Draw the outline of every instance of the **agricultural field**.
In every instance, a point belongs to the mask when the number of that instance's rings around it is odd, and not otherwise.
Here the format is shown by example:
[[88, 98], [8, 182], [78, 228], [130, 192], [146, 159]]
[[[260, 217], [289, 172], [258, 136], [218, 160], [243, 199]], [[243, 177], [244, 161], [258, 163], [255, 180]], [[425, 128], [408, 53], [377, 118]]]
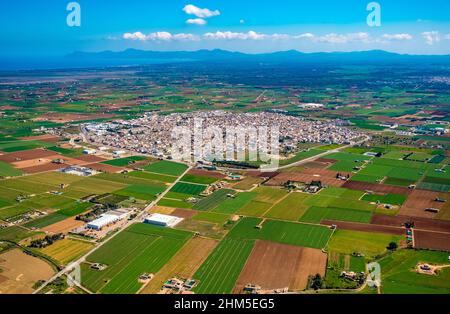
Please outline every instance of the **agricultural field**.
[[398, 243], [402, 237], [379, 233], [375, 233], [344, 230], [337, 230], [332, 237], [328, 245], [328, 249], [331, 251], [343, 254], [361, 253], [365, 258], [370, 259], [378, 255], [385, 253], [390, 242], [394, 242]]
[[254, 241], [248, 240], [240, 240], [228, 238], [221, 241], [194, 275], [193, 278], [199, 281], [199, 285], [193, 290], [197, 293], [222, 294], [227, 294], [232, 292], [236, 281], [250, 254], [254, 244]]
[[435, 275], [420, 274], [416, 272], [416, 268], [419, 263], [426, 263], [431, 265], [442, 266], [449, 265], [448, 253], [434, 251], [420, 250], [400, 250], [381, 259], [380, 264], [382, 270], [382, 292], [388, 294], [446, 294], [450, 293], [450, 267], [443, 268]]
[[[257, 239], [281, 243], [299, 246], [315, 248], [324, 248], [331, 236], [332, 232], [329, 228], [322, 226], [289, 222], [270, 220], [264, 220], [256, 218], [244, 218], [229, 232], [228, 237], [232, 239], [244, 239], [257, 240]], [[259, 229], [255, 227], [262, 223], [262, 227]]]
[[168, 175], [175, 176], [179, 176], [184, 172], [187, 170], [187, 166], [183, 164], [167, 161], [157, 161], [159, 162], [152, 163], [144, 167], [144, 170], [149, 172]]
[[[142, 284], [138, 282], [138, 277], [144, 273], [156, 273], [167, 263], [186, 242], [190, 238], [192, 234], [181, 230], [167, 229], [145, 224], [135, 224], [130, 227], [112, 239], [98, 250], [87, 257], [87, 263], [82, 265], [82, 284], [92, 291], [106, 293], [106, 294], [117, 293], [128, 294], [135, 293], [141, 288]], [[88, 263], [100, 263], [108, 266], [105, 270], [98, 271], [91, 269]]]
[[228, 199], [232, 199], [233, 198], [229, 196], [235, 194], [234, 190], [226, 189], [221, 189], [217, 191], [216, 191], [212, 194], [201, 200], [193, 206], [194, 211], [195, 210], [206, 211], [212, 210]]
[[238, 211], [245, 206], [250, 202], [256, 197], [257, 193], [253, 192], [241, 192], [236, 194], [235, 193], [235, 197], [226, 199], [222, 202], [216, 207], [212, 210], [214, 212], [232, 214]]
[[94, 247], [94, 244], [86, 241], [77, 240], [66, 238], [65, 239], [58, 241], [51, 245], [39, 250], [39, 252], [49, 257], [58, 262], [62, 265], [66, 265], [72, 261], [80, 257], [89, 251]]
[[147, 159], [146, 157], [140, 156], [133, 156], [129, 157], [121, 158], [105, 161], [101, 163], [104, 164], [119, 167], [124, 167], [132, 164], [139, 161], [143, 161]]

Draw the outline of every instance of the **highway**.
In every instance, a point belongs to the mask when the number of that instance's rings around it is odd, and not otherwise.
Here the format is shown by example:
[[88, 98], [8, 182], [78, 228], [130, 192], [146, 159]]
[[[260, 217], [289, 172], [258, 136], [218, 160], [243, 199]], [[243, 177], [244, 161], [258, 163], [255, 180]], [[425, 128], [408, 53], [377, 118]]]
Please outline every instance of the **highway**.
[[[119, 234], [124, 230], [133, 224], [142, 221], [145, 215], [148, 214], [148, 210], [154, 206], [171, 190], [173, 186], [179, 182], [184, 175], [192, 169], [190, 165], [184, 173], [179, 176], [173, 183], [142, 211], [132, 220], [125, 224], [111, 236], [100, 243], [87, 253], [81, 257], [77, 260], [73, 262], [68, 265], [45, 282], [37, 289], [33, 293], [34, 295], [38, 293], [50, 283], [59, 277], [65, 274], [69, 273], [85, 261], [88, 256], [103, 246]], [[78, 283], [77, 286], [81, 285], [81, 283]]]

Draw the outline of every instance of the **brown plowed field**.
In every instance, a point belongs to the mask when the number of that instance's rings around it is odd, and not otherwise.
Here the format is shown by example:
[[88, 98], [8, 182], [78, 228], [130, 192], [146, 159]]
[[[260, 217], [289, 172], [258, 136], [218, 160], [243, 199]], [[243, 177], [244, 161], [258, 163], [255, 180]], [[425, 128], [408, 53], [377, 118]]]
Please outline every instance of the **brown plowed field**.
[[18, 139], [25, 140], [36, 140], [53, 143], [58, 142], [60, 139], [60, 137], [55, 135], [47, 134], [42, 135], [34, 136], [22, 137]]
[[435, 199], [439, 197], [440, 193], [436, 192], [421, 190], [413, 190], [408, 197], [407, 201], [403, 204], [399, 212], [400, 215], [420, 217], [431, 218], [435, 217], [438, 214], [424, 211], [427, 208], [431, 208], [442, 209], [445, 203], [435, 202]]
[[61, 169], [68, 166], [67, 165], [63, 164], [46, 163], [48, 164], [43, 164], [38, 166], [34, 166], [21, 169], [23, 171], [26, 173], [31, 174], [43, 172], [52, 171]]
[[444, 251], [450, 251], [450, 234], [446, 233], [433, 232], [423, 231], [418, 231], [414, 230], [414, 247], [421, 249], [428, 249]]
[[41, 259], [28, 255], [17, 249], [12, 249], [0, 255], [0, 269], [2, 270], [0, 280], [0, 294], [29, 294], [33, 292], [33, 286], [38, 280], [49, 280], [54, 273], [54, 271], [52, 267]]
[[60, 156], [58, 155], [53, 155], [55, 156], [51, 156], [44, 158], [40, 158], [28, 160], [24, 160], [10, 163], [16, 168], [21, 169], [32, 167], [40, 166], [48, 164], [52, 162], [52, 160], [60, 158]]
[[206, 170], [197, 169], [193, 169], [189, 171], [188, 174], [192, 175], [205, 176], [213, 178], [221, 179], [225, 178], [225, 175], [221, 173], [217, 172], [210, 171]]
[[[42, 149], [31, 149], [33, 150], [28, 150], [10, 153], [5, 154], [1, 156], [0, 155], [0, 160], [6, 162], [12, 163], [13, 162], [29, 160], [37, 159], [42, 158], [47, 158], [51, 156], [55, 156], [55, 152], [49, 151]], [[62, 157], [60, 156], [58, 155], [58, 157]]]
[[198, 212], [194, 210], [181, 209], [177, 208], [176, 209], [175, 208], [171, 214], [171, 215], [182, 218], [186, 219], [191, 218], [197, 214]]
[[42, 115], [32, 120], [37, 121], [49, 121], [57, 123], [65, 123], [69, 122], [82, 121], [99, 119], [106, 118], [111, 118], [115, 116], [111, 114], [96, 113], [94, 114], [84, 114], [64, 113], [49, 113]]
[[216, 240], [201, 238], [197, 237], [189, 240], [184, 247], [180, 249], [172, 259], [167, 263], [164, 266], [147, 285], [142, 289], [140, 293], [145, 294], [153, 294], [158, 292], [161, 288], [164, 282], [172, 277], [177, 276], [183, 278], [191, 278], [217, 244]]
[[65, 233], [69, 232], [74, 229], [82, 226], [86, 223], [75, 219], [75, 217], [71, 217], [71, 218], [66, 219], [56, 223], [48, 226], [44, 228], [42, 228], [43, 231], [51, 233]]
[[105, 164], [95, 163], [91, 163], [93, 164], [88, 164], [83, 167], [85, 167], [93, 169], [97, 171], [99, 171], [107, 173], [117, 173], [125, 169], [123, 168], [117, 167]]
[[404, 223], [409, 221], [413, 221], [416, 229], [431, 231], [442, 232], [446, 232], [450, 234], [450, 221], [446, 221], [426, 218], [420, 217], [396, 216], [374, 215], [371, 220], [371, 224], [390, 226], [395, 226], [399, 227]]
[[401, 235], [405, 234], [405, 229], [398, 227], [389, 226], [383, 225], [379, 225], [359, 223], [351, 222], [336, 221], [328, 220], [322, 220], [320, 224], [329, 226], [336, 225], [338, 229], [357, 231], [370, 232], [381, 233], [397, 235]]
[[264, 289], [273, 289], [289, 287], [290, 290], [298, 291], [306, 288], [309, 275], [319, 274], [324, 276], [326, 267], [327, 257], [321, 250], [288, 245], [258, 240], [255, 245], [237, 281], [233, 293], [242, 293], [246, 284], [256, 284], [260, 286]]
[[399, 187], [380, 184], [352, 181], [348, 181], [342, 186], [345, 188], [363, 191], [367, 191], [367, 190], [383, 194], [396, 194], [407, 195], [412, 191], [405, 187]]

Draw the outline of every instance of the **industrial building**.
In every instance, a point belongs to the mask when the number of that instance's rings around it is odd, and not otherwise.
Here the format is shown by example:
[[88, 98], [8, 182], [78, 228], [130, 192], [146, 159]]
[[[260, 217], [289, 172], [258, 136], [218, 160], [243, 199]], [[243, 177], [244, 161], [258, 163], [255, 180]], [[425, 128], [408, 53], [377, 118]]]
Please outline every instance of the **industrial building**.
[[150, 215], [145, 218], [144, 223], [145, 223], [162, 226], [167, 227], [172, 227], [176, 225], [181, 222], [184, 219], [179, 217], [174, 216], [166, 215], [156, 213]]
[[128, 211], [120, 210], [112, 210], [114, 211], [109, 211], [104, 214], [103, 214], [98, 218], [88, 223], [86, 226], [89, 229], [97, 230], [101, 230], [104, 227], [110, 225], [119, 221], [127, 218], [129, 214], [129, 212]]

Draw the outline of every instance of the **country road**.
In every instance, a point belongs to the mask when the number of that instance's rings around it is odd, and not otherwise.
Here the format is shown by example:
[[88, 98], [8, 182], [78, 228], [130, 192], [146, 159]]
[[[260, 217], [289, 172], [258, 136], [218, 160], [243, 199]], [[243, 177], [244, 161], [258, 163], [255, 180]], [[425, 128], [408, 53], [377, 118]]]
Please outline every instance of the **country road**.
[[190, 165], [183, 174], [182, 174], [163, 192], [143, 210], [132, 220], [125, 224], [118, 230], [112, 235], [96, 246], [91, 250], [77, 260], [71, 263], [64, 268], [49, 279], [33, 292], [33, 294], [37, 294], [50, 283], [59, 277], [71, 271], [77, 267], [86, 260], [87, 256], [88, 256], [100, 248], [111, 240], [128, 227], [137, 222], [141, 222], [144, 217], [152, 207], [156, 205], [172, 188], [176, 184], [180, 181], [183, 176], [193, 168]]

